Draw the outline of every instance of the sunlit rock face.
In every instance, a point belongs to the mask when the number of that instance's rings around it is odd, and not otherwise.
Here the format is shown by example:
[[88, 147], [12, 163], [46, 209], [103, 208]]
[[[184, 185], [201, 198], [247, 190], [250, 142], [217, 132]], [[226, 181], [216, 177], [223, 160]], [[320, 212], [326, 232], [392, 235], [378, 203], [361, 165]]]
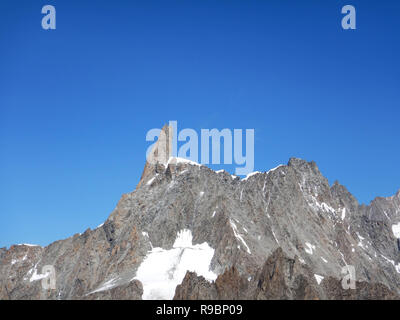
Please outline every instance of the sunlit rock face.
[[[141, 180], [134, 191], [123, 195], [108, 219], [98, 228], [55, 242], [44, 248], [30, 245], [17, 245], [7, 249], [0, 249], [0, 299], [170, 299], [174, 298], [185, 299], [375, 299], [396, 298], [400, 292], [400, 255], [397, 232], [400, 221], [400, 192], [389, 198], [377, 198], [369, 205], [360, 205], [345, 187], [336, 182], [330, 185], [315, 163], [293, 158], [286, 164], [265, 172], [254, 173], [243, 179], [223, 171], [215, 172], [205, 166], [170, 156], [167, 146], [167, 158], [146, 163]], [[347, 265], [354, 266], [358, 289], [354, 291], [344, 290], [341, 286], [342, 268]], [[56, 290], [43, 290], [41, 272], [44, 265], [53, 265], [56, 272]], [[171, 138], [168, 127], [164, 127], [166, 142]]]

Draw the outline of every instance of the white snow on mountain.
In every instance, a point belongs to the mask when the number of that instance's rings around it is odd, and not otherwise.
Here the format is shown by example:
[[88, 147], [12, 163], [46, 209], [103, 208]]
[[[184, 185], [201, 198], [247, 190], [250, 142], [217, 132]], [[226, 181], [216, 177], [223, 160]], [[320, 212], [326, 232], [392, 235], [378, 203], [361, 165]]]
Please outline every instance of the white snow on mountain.
[[252, 172], [248, 174], [247, 175], [246, 177], [241, 180], [244, 181], [245, 181], [252, 176], [253, 176], [262, 172], [256, 171], [254, 171], [256, 172]]
[[345, 206], [342, 210], [341, 220], [345, 220], [344, 219], [346, 215], [346, 209]]
[[247, 253], [250, 254], [251, 254], [251, 250], [250, 249], [243, 238], [239, 233], [237, 229], [237, 227], [235, 223], [230, 218], [230, 223], [233, 231], [236, 238], [241, 241], [246, 248]]
[[268, 171], [267, 170], [267, 174], [274, 171], [279, 168], [285, 166], [282, 164], [279, 165], [273, 168]]
[[202, 166], [202, 165], [196, 162], [185, 158], [177, 157], [170, 157], [166, 165], [167, 167], [169, 163], [170, 164], [180, 164], [180, 163], [193, 165], [194, 166]]
[[400, 222], [397, 224], [392, 225], [392, 229], [393, 233], [396, 238], [400, 238]]
[[[246, 175], [246, 177], [241, 180], [244, 181], [245, 181], [251, 177], [258, 174], [262, 174], [264, 173], [259, 171], [255, 171], [250, 173]], [[264, 172], [267, 174], [274, 171], [279, 168], [283, 166], [282, 164], [276, 167], [269, 170], [270, 171]]]
[[93, 291], [87, 294], [88, 295], [98, 292], [105, 291], [114, 288], [116, 286], [118, 279], [119, 278], [114, 278], [112, 279], [111, 279], [102, 284], [102, 285]]
[[12, 265], [16, 264], [16, 263], [24, 261], [27, 259], [27, 254], [26, 254], [22, 257], [24, 258], [16, 259], [12, 259], [11, 264]]
[[315, 277], [318, 284], [319, 285], [324, 278], [323, 276], [316, 274], [314, 274]]
[[307, 242], [304, 244], [308, 247], [306, 248], [305, 249], [306, 253], [310, 254], [311, 256], [313, 253], [313, 249], [314, 251], [316, 247], [314, 247], [316, 246], [311, 244]]
[[147, 185], [152, 185], [150, 184], [154, 181], [155, 177], [151, 178], [146, 184]]
[[37, 266], [38, 264], [39, 263], [35, 264], [33, 268], [32, 268], [28, 271], [28, 275], [31, 274], [33, 274], [32, 275], [29, 280], [31, 282], [40, 280], [48, 277], [49, 275], [48, 273], [42, 274], [38, 274], [37, 270]]
[[199, 244], [193, 245], [192, 240], [193, 237], [191, 231], [184, 229], [178, 233], [172, 249], [168, 250], [157, 247], [152, 249], [138, 268], [135, 278], [142, 282], [144, 291], [142, 297], [144, 300], [163, 299], [172, 299], [175, 293], [176, 286], [181, 283], [187, 271], [191, 271], [196, 272], [198, 276], [202, 276], [209, 281], [215, 280], [217, 275], [209, 269], [210, 263], [214, 253], [214, 249], [209, 246], [206, 242]]

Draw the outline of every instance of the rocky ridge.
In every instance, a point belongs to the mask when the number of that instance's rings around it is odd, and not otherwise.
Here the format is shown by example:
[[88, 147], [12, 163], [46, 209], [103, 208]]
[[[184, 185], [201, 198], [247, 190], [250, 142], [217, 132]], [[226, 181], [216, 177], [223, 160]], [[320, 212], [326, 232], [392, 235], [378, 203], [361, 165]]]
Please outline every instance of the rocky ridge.
[[[0, 249], [0, 299], [141, 299], [148, 288], [145, 280], [137, 278], [138, 269], [150, 254], [173, 257], [176, 263], [183, 263], [175, 253], [179, 251], [181, 255], [188, 251], [188, 247], [177, 247], [176, 242], [182, 229], [190, 232], [192, 248], [204, 249], [199, 245], [206, 244], [214, 251], [209, 263], [210, 272], [216, 275], [216, 281], [209, 280], [188, 271], [175, 291], [175, 299], [398, 299], [400, 292], [400, 250], [394, 228], [400, 223], [400, 191], [390, 198], [377, 198], [368, 205], [360, 205], [345, 187], [336, 182], [331, 187], [314, 162], [291, 158], [288, 163], [266, 172], [254, 173], [243, 179], [222, 171], [215, 172], [205, 166], [170, 156], [170, 129], [164, 126], [162, 135], [153, 150], [153, 161], [146, 163], [140, 182], [134, 191], [123, 195], [115, 208], [103, 225], [46, 246], [17, 245]], [[56, 272], [57, 290], [42, 290], [40, 270], [45, 265], [54, 265]], [[343, 290], [341, 286], [342, 268], [347, 265], [355, 266], [357, 290]], [[157, 291], [146, 296], [170, 298]]]

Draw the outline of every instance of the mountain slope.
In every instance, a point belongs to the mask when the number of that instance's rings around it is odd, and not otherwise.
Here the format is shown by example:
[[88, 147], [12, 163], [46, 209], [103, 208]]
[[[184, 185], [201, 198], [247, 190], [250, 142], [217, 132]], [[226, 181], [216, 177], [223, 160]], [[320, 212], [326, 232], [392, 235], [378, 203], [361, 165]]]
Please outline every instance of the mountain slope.
[[[291, 158], [288, 163], [266, 172], [253, 174], [242, 180], [223, 171], [216, 172], [204, 166], [182, 159], [170, 157], [169, 148], [164, 146], [161, 153], [161, 144], [170, 142], [169, 127], [163, 127], [164, 136], [154, 148], [154, 161], [146, 163], [140, 182], [135, 191], [123, 195], [117, 206], [102, 226], [53, 243], [46, 247], [20, 245], [0, 250], [0, 299], [116, 299], [163, 298], [189, 298], [195, 296], [190, 289], [193, 281], [200, 281], [210, 292], [201, 291], [204, 296], [215, 298], [226, 297], [216, 290], [225, 282], [232, 282], [241, 289], [240, 298], [287, 298], [327, 299], [332, 298], [396, 298], [400, 293], [400, 250], [393, 229], [400, 221], [400, 191], [391, 198], [377, 198], [368, 206], [362, 205], [338, 182], [331, 187], [314, 162]], [[307, 293], [301, 294], [282, 280], [276, 295], [264, 294], [261, 278], [266, 265], [275, 255], [294, 262]], [[368, 286], [362, 293], [343, 293], [338, 286], [342, 277], [341, 270], [346, 265], [354, 265], [356, 272], [356, 279], [361, 287]], [[188, 265], [185, 259], [194, 248], [207, 248], [213, 255], [205, 255], [210, 270]], [[43, 265], [54, 265], [56, 272], [57, 290], [42, 290], [40, 272]], [[140, 270], [152, 252], [166, 257], [170, 267], [165, 268], [163, 264], [143, 276]], [[183, 280], [186, 268], [197, 273], [187, 273], [183, 284], [176, 292], [162, 289], [171, 278], [174, 286]], [[161, 282], [152, 286], [149, 277], [159, 277]], [[180, 242], [183, 232], [191, 239]], [[208, 281], [196, 275], [208, 276]]]

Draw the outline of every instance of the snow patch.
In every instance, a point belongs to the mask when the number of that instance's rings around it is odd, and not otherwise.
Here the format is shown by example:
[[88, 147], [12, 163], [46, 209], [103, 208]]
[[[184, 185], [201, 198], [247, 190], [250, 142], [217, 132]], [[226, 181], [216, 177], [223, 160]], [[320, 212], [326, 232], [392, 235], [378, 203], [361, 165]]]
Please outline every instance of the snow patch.
[[356, 233], [358, 237], [361, 241], [365, 239], [365, 238], [361, 236], [357, 231]]
[[313, 253], [313, 249], [314, 251], [316, 247], [314, 247], [316, 246], [311, 244], [307, 242], [304, 244], [308, 247], [306, 248], [305, 249], [306, 253], [310, 254], [311, 256]]
[[17, 246], [21, 246], [36, 247], [42, 247], [39, 245], [31, 244], [27, 244], [25, 243], [23, 244], [17, 244]]
[[25, 254], [23, 258], [19, 259], [12, 259], [11, 264], [11, 265], [15, 265], [13, 264], [24, 261], [27, 259], [27, 254]]
[[170, 164], [189, 164], [195, 166], [201, 167], [202, 165], [194, 161], [188, 159], [177, 157], [170, 157], [166, 165], [166, 167]]
[[317, 202], [316, 204], [323, 210], [327, 212], [335, 213], [335, 209], [330, 206], [324, 202], [320, 203]]
[[392, 264], [397, 272], [400, 273], [400, 263], [399, 263], [396, 265], [394, 261], [388, 258], [381, 254], [381, 255], [387, 262]]
[[230, 223], [234, 233], [235, 237], [241, 241], [246, 248], [248, 254], [251, 254], [251, 252], [248, 246], [240, 234], [238, 233], [236, 225], [232, 220], [233, 219], [230, 219]]
[[323, 276], [316, 274], [314, 274], [315, 277], [318, 284], [319, 285], [322, 281], [324, 278]]
[[[255, 175], [259, 174], [263, 174], [264, 173], [259, 171], [256, 171], [252, 172], [246, 175], [247, 176], [240, 181], [245, 181], [249, 178]], [[281, 164], [276, 167], [269, 170], [270, 171], [264, 172], [267, 174], [274, 171], [280, 167], [283, 166], [285, 166]], [[265, 183], [264, 186], [263, 191], [265, 187]], [[283, 175], [285, 175], [284, 172]]]
[[325, 212], [331, 213], [332, 215], [336, 215], [336, 210], [325, 202], [320, 202], [314, 197], [316, 196], [311, 196], [311, 200], [309, 203], [311, 207], [315, 210], [321, 210]]
[[281, 164], [277, 166], [278, 167], [273, 168], [266, 172], [267, 174], [274, 171], [280, 167], [285, 166]]
[[258, 171], [253, 171], [255, 172], [252, 172], [248, 174], [247, 175], [246, 177], [241, 180], [244, 181], [245, 181], [249, 178], [253, 176], [262, 173]]
[[273, 230], [271, 230], [275, 240], [279, 245], [279, 241], [278, 241], [276, 236]]
[[366, 239], [360, 235], [359, 234], [357, 231], [356, 233], [359, 239], [359, 241], [357, 245], [365, 250], [368, 248], [368, 245], [364, 245], [362, 241]]
[[344, 220], [346, 215], [346, 208], [343, 208], [342, 211], [341, 219]]
[[151, 178], [146, 184], [147, 185], [151, 185], [151, 184], [155, 179], [155, 177]]
[[215, 280], [217, 275], [208, 269], [215, 250], [209, 246], [206, 242], [199, 244], [193, 245], [192, 240], [193, 239], [191, 231], [184, 229], [178, 233], [172, 249], [168, 250], [158, 247], [151, 250], [138, 268], [135, 278], [142, 282], [143, 286], [143, 294], [142, 298], [146, 300], [159, 299], [172, 299], [175, 293], [176, 286], [181, 283], [187, 271], [193, 271], [210, 281]]
[[105, 291], [114, 288], [117, 284], [117, 282], [118, 278], [114, 278], [112, 279], [111, 279], [102, 284], [102, 285], [93, 291], [87, 294], [88, 295], [98, 292]]
[[396, 238], [400, 238], [400, 222], [397, 224], [392, 225], [392, 229], [393, 233]]
[[43, 274], [38, 274], [37, 271], [37, 263], [33, 268], [28, 271], [28, 274], [32, 273], [33, 270], [33, 273], [30, 279], [28, 280], [31, 282], [43, 279], [48, 277], [49, 275], [49, 273]]

